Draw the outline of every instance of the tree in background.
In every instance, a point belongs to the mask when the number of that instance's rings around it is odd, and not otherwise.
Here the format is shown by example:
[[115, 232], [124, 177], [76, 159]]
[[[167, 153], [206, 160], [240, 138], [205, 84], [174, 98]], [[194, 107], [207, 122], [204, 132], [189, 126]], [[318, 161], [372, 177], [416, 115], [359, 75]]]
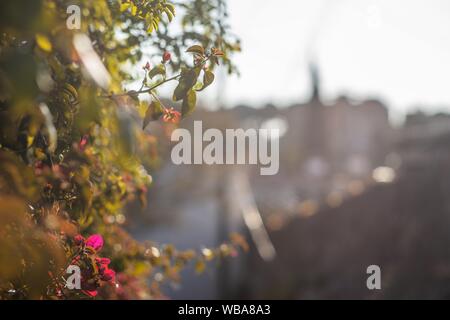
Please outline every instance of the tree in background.
[[[173, 124], [194, 110], [198, 93], [214, 82], [214, 68], [220, 63], [231, 73], [237, 72], [229, 56], [239, 49], [239, 41], [230, 34], [226, 21], [227, 14], [223, 0], [191, 0], [176, 4], [165, 0], [128, 0], [80, 1], [48, 0], [0, 1], [0, 297], [6, 299], [54, 299], [98, 297], [111, 299], [144, 298], [159, 298], [162, 294], [158, 288], [162, 281], [179, 281], [179, 270], [192, 261], [200, 273], [208, 260], [235, 254], [238, 247], [247, 247], [239, 235], [232, 235], [230, 242], [214, 249], [179, 251], [171, 245], [158, 246], [137, 243], [121, 228], [126, 219], [123, 213], [125, 203], [138, 199], [145, 205], [146, 191], [152, 180], [149, 173], [157, 161], [157, 139], [142, 130], [152, 119]], [[164, 105], [156, 91], [169, 82], [176, 82], [172, 106]], [[80, 289], [71, 289], [67, 284], [69, 266], [77, 266], [81, 272]], [[140, 78], [133, 78], [129, 70], [140, 67]], [[139, 84], [134, 90], [123, 90], [124, 83]], [[149, 48], [152, 58], [147, 60], [142, 48]]]

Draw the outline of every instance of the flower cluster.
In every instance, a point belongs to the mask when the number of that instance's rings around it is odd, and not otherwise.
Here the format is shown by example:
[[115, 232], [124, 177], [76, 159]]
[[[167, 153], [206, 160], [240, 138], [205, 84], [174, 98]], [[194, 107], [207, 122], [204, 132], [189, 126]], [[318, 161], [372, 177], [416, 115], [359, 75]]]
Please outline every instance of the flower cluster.
[[72, 259], [72, 264], [80, 266], [81, 272], [81, 286], [82, 292], [91, 297], [95, 297], [98, 293], [97, 289], [101, 287], [104, 282], [107, 282], [111, 284], [115, 284], [115, 271], [109, 268], [110, 259], [98, 256], [98, 252], [102, 249], [104, 242], [102, 236], [95, 233], [86, 239], [80, 235], [76, 235], [73, 240], [75, 244], [79, 249], [77, 255]]
[[163, 111], [163, 121], [166, 122], [177, 123], [179, 122], [181, 117], [181, 113], [173, 109], [175, 108], [172, 107], [170, 108], [165, 108]]

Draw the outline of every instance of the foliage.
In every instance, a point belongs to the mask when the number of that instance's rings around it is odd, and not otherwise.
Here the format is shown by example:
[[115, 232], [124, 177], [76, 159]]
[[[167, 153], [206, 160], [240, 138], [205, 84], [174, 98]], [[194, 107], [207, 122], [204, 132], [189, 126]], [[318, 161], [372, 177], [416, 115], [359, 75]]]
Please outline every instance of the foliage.
[[[232, 53], [239, 50], [239, 42], [229, 34], [223, 0], [191, 0], [176, 5], [165, 0], [139, 0], [77, 1], [81, 11], [81, 30], [69, 30], [66, 24], [68, 16], [67, 9], [72, 1], [60, 0], [0, 1], [0, 294], [1, 298], [20, 298], [51, 299], [100, 297], [105, 298], [159, 298], [162, 294], [158, 288], [162, 280], [179, 281], [178, 271], [192, 260], [198, 272], [203, 270], [205, 262], [215, 257], [234, 255], [238, 246], [245, 248], [245, 242], [237, 235], [233, 235], [229, 243], [215, 249], [179, 251], [170, 245], [139, 244], [122, 229], [126, 219], [123, 213], [124, 203], [138, 199], [145, 206], [147, 187], [153, 182], [149, 172], [157, 162], [155, 138], [143, 131], [138, 123], [138, 114], [142, 116], [143, 128], [151, 121], [161, 119], [166, 122], [178, 122], [181, 115], [186, 116], [195, 108], [197, 92], [211, 85], [214, 79], [213, 72], [220, 60], [230, 73], [236, 71], [230, 59]], [[146, 57], [144, 47], [150, 47], [161, 62], [153, 66], [149, 62], [143, 66], [144, 76], [139, 89], [126, 91], [122, 89], [123, 82], [134, 80], [129, 71]], [[163, 106], [156, 89], [170, 81], [179, 82], [173, 94], [173, 101], [181, 101], [181, 113], [173, 107]], [[74, 263], [82, 268], [82, 291], [65, 288], [66, 267]], [[80, 235], [96, 235], [86, 240]], [[180, 27], [171, 27], [176, 20]], [[144, 107], [146, 112], [136, 112]]]

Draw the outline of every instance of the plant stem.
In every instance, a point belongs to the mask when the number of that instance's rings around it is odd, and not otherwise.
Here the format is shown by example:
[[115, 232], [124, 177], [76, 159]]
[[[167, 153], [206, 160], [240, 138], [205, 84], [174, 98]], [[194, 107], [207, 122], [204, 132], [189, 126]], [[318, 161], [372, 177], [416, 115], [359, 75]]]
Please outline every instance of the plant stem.
[[124, 93], [117, 94], [103, 95], [99, 97], [106, 98], [114, 98], [123, 96], [138, 95], [144, 93], [149, 93], [161, 85], [167, 83], [167, 82], [175, 80], [181, 76], [181, 74], [179, 74], [172, 77], [166, 79], [161, 82], [156, 84], [149, 88], [145, 89], [141, 89], [137, 91], [132, 90]]

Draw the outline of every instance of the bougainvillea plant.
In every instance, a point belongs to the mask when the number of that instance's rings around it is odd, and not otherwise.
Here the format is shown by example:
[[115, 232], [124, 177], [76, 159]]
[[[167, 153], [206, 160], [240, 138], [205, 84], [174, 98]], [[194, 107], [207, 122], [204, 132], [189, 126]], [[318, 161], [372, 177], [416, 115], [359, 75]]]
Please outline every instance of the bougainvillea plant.
[[[226, 21], [226, 9], [223, 0], [190, 0], [175, 4], [165, 0], [109, 0], [99, 1], [33, 0], [0, 1], [0, 299], [119, 299], [158, 298], [164, 295], [159, 288], [162, 281], [179, 281], [179, 270], [191, 262], [199, 273], [210, 260], [236, 254], [238, 247], [246, 249], [246, 243], [238, 234], [231, 235], [230, 241], [217, 248], [181, 251], [169, 244], [137, 243], [124, 229], [124, 206], [128, 201], [139, 200], [145, 205], [145, 195], [152, 180], [150, 173], [156, 162], [156, 138], [142, 129], [151, 121], [177, 123], [194, 110], [198, 93], [213, 83], [215, 69], [219, 63], [231, 73], [236, 71], [230, 58], [232, 53], [239, 50], [239, 42], [230, 34]], [[75, 290], [66, 287], [68, 265], [76, 265], [81, 271], [81, 289]], [[163, 104], [157, 90], [171, 81], [176, 84], [170, 105]], [[78, 28], [70, 28], [68, 18], [79, 13]], [[124, 89], [124, 83], [131, 87], [133, 83], [140, 83], [134, 90]], [[131, 70], [139, 70], [135, 78]]]

